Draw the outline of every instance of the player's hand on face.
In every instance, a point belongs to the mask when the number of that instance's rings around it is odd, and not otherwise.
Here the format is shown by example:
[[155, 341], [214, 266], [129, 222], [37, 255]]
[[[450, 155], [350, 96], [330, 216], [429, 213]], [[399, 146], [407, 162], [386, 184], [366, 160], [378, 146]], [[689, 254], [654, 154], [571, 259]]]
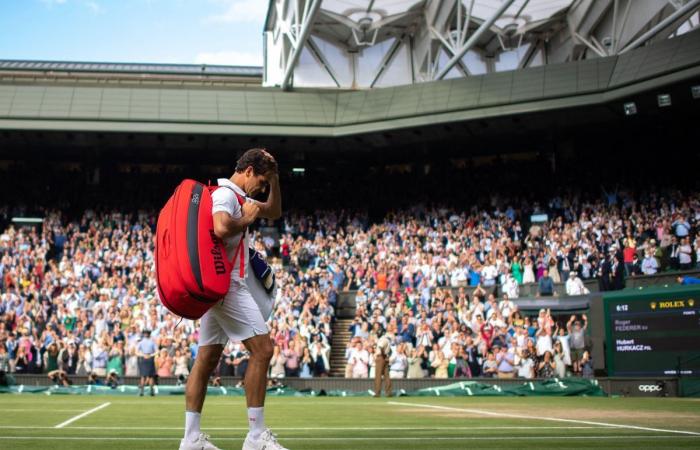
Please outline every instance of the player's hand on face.
[[251, 221], [256, 219], [260, 211], [260, 208], [256, 202], [248, 201], [242, 205], [242, 212], [244, 217], [249, 218]]

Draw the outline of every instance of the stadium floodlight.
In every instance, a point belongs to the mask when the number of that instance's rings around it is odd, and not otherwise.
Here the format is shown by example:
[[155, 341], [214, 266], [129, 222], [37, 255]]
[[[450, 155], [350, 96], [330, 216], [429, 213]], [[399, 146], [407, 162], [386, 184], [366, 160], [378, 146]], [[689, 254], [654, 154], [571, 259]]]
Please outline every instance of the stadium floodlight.
[[691, 89], [692, 97], [695, 99], [700, 99], [700, 85], [696, 85], [698, 86], [692, 86]]
[[37, 217], [14, 217], [10, 220], [14, 223], [21, 224], [39, 224], [43, 222], [43, 218]]
[[670, 94], [659, 94], [657, 97], [658, 106], [661, 107], [666, 107], [671, 106], [672, 102]]
[[637, 114], [638, 110], [635, 102], [626, 102], [628, 103], [624, 103], [623, 107], [625, 115], [629, 116]]

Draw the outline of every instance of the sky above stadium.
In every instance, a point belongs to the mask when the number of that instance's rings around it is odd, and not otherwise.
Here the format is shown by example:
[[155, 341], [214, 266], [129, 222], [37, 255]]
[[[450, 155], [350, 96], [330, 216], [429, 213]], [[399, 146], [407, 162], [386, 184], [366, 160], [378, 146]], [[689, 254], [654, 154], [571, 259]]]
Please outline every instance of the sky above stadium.
[[0, 0], [0, 59], [58, 60], [67, 61], [132, 62], [243, 65], [262, 65], [262, 32], [268, 1], [264, 0]]

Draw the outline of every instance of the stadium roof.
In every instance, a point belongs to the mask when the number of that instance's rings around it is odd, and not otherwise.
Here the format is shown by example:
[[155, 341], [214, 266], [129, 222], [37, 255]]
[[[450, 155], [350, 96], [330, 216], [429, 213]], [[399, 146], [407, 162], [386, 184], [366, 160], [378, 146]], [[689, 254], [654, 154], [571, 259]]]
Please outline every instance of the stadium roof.
[[410, 84], [618, 55], [648, 43], [674, 37], [698, 27], [700, 23], [700, 0], [345, 0], [271, 0], [264, 32], [265, 60], [264, 84], [288, 90], [294, 87], [370, 88]]
[[262, 76], [262, 67], [254, 66], [230, 66], [202, 64], [198, 65], [184, 64], [161, 64], [94, 62], [57, 61], [17, 60], [0, 60], [0, 70], [7, 71], [36, 71], [108, 73], [165, 74], [175, 75], [218, 76], [234, 76], [239, 77], [243, 76], [258, 77]]
[[333, 137], [518, 114], [522, 113], [601, 104], [679, 82], [700, 79], [700, 28], [672, 39], [667, 39], [618, 55], [433, 82], [369, 90], [345, 91], [322, 89], [299, 89], [293, 92], [264, 88], [225, 88], [214, 86], [161, 85], [153, 87], [128, 86], [65, 80], [21, 82], [13, 78], [6, 80], [0, 70], [0, 130], [38, 130], [225, 134], [248, 135]]
[[260, 86], [262, 81], [262, 67], [250, 66], [196, 65], [186, 64], [158, 64], [105, 62], [52, 61], [16, 60], [0, 60], [0, 82], [37, 83], [45, 82], [58, 83], [78, 82], [82, 84], [112, 84], [150, 86], [157, 85], [207, 86], [233, 87], [248, 86]]
[[[362, 18], [375, 14], [378, 18], [384, 19], [389, 17], [401, 15], [414, 8], [423, 6], [430, 2], [423, 0], [377, 0], [373, 1], [361, 0], [324, 0], [320, 6], [323, 10], [343, 16], [358, 23]], [[572, 0], [515, 0], [496, 20], [495, 25], [502, 29], [514, 22], [529, 23], [550, 19], [558, 13], [564, 12], [575, 2]], [[490, 0], [474, 0], [472, 5], [468, 2], [464, 2], [467, 6], [471, 6], [471, 17], [476, 21], [484, 21], [496, 14], [502, 2]]]

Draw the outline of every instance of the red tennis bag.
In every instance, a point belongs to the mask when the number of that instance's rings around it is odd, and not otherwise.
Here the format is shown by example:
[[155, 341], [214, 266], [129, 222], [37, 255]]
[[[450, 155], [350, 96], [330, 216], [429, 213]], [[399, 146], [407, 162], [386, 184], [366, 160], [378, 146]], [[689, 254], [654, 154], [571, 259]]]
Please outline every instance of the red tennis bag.
[[[194, 180], [186, 179], [176, 189], [160, 212], [157, 223], [155, 250], [156, 283], [159, 298], [163, 305], [174, 314], [189, 319], [196, 320], [225, 296], [229, 288], [233, 261], [228, 260], [223, 242], [214, 234], [211, 193], [221, 186], [206, 186]], [[243, 254], [242, 238], [233, 257]], [[236, 194], [239, 204], [243, 203], [242, 197]], [[243, 272], [243, 257], [241, 257], [241, 269]]]

